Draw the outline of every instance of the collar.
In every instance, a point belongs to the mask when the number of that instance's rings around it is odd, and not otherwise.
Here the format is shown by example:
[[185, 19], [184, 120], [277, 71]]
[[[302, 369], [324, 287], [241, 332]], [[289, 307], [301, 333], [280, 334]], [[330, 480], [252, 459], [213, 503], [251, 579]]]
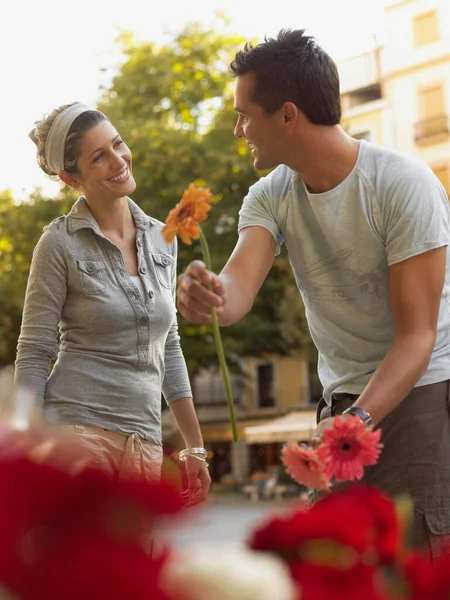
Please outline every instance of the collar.
[[[71, 235], [82, 229], [91, 229], [101, 235], [101, 232], [98, 224], [91, 213], [84, 197], [80, 196], [71, 209], [67, 216], [68, 232]], [[129, 198], [127, 198], [129, 207], [133, 217], [137, 229], [142, 231], [146, 230], [154, 224], [152, 220], [138, 207], [138, 205]]]

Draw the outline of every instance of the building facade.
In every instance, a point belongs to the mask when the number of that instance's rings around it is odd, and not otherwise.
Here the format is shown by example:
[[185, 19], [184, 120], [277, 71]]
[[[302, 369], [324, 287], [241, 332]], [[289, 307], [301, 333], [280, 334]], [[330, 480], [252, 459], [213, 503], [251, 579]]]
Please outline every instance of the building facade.
[[[320, 396], [315, 361], [309, 361], [302, 357], [288, 357], [270, 356], [241, 359], [241, 374], [230, 376], [237, 420], [239, 442], [233, 444], [229, 414], [221, 372], [214, 370], [203, 370], [192, 380], [197, 414], [201, 425], [205, 446], [209, 453], [210, 470], [213, 481], [221, 482], [227, 479], [237, 485], [248, 482], [251, 473], [279, 463], [282, 439], [272, 435], [277, 420], [288, 415], [293, 416], [292, 428], [302, 432], [307, 440], [315, 429], [315, 407]], [[169, 411], [164, 411], [163, 428], [165, 443], [176, 452], [184, 446]], [[263, 430], [256, 436], [253, 429], [275, 423], [266, 434]], [[250, 429], [253, 435], [246, 434]]]
[[450, 3], [446, 0], [397, 0], [389, 2], [386, 8], [386, 28], [384, 45], [366, 54], [352, 58], [339, 64], [343, 113], [342, 126], [354, 137], [367, 139], [372, 142], [394, 148], [406, 153], [418, 156], [430, 166], [450, 194]]

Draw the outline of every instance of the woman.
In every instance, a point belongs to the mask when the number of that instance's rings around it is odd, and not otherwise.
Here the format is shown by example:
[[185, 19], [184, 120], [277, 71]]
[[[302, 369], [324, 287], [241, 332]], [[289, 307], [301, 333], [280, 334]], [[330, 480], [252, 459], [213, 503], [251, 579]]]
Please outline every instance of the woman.
[[[29, 136], [36, 145], [38, 165], [48, 176], [56, 176], [82, 194], [67, 216], [61, 216], [47, 226], [34, 251], [29, 276], [15, 368], [16, 383], [32, 390], [47, 419], [68, 427], [78, 435], [93, 453], [93, 462], [115, 474], [135, 474], [151, 479], [159, 476], [162, 460], [161, 431], [161, 391], [170, 408], [187, 447], [183, 452], [189, 481], [187, 500], [190, 505], [205, 499], [210, 483], [200, 429], [194, 408], [187, 370], [179, 341], [175, 304], [176, 274], [176, 244], [168, 245], [161, 235], [162, 223], [144, 214], [128, 196], [135, 190], [131, 152], [106, 116], [79, 103], [56, 108], [47, 118], [36, 122]], [[56, 361], [49, 375], [50, 362]]]

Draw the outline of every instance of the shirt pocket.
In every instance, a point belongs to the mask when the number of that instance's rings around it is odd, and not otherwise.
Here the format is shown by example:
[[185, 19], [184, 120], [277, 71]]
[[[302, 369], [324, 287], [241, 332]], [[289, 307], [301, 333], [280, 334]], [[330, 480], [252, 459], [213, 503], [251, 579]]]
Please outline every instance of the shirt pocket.
[[153, 253], [152, 256], [158, 281], [164, 288], [170, 289], [172, 284], [172, 270], [171, 268], [174, 262], [174, 257], [167, 253], [161, 253]]
[[104, 291], [106, 287], [105, 266], [103, 259], [88, 258], [90, 259], [78, 259], [77, 262], [80, 284], [83, 291], [89, 295], [97, 295]]

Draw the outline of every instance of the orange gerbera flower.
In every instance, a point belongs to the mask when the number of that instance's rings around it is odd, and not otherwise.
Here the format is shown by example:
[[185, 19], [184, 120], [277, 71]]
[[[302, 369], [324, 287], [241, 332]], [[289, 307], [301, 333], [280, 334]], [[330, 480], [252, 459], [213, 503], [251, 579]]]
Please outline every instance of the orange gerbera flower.
[[373, 431], [373, 426], [366, 428], [365, 424], [355, 415], [346, 419], [337, 416], [334, 420], [333, 426], [323, 432], [323, 437], [317, 449], [317, 458], [325, 464], [325, 474], [329, 479], [333, 477], [338, 481], [347, 481], [362, 478], [365, 466], [373, 465], [377, 463], [382, 446], [379, 442], [381, 434], [381, 429]]
[[198, 224], [206, 220], [207, 214], [211, 209], [211, 204], [206, 201], [212, 196], [210, 189], [195, 186], [194, 184], [190, 184], [188, 188], [184, 191], [181, 201], [170, 211], [161, 234], [168, 243], [172, 243], [175, 237], [179, 235], [183, 242], [190, 246], [192, 242], [191, 239], [197, 239], [201, 236]]
[[281, 453], [282, 461], [286, 467], [287, 473], [297, 482], [309, 488], [313, 488], [327, 490], [329, 487], [329, 481], [324, 473], [325, 467], [320, 461], [317, 456], [316, 450], [304, 444], [300, 445], [295, 442], [288, 442], [282, 449]]

